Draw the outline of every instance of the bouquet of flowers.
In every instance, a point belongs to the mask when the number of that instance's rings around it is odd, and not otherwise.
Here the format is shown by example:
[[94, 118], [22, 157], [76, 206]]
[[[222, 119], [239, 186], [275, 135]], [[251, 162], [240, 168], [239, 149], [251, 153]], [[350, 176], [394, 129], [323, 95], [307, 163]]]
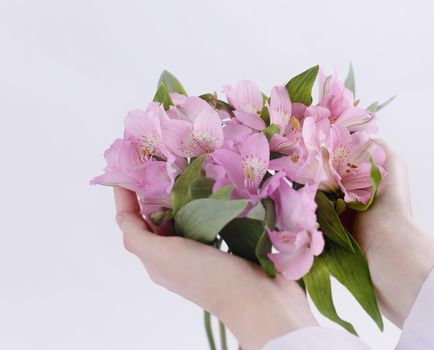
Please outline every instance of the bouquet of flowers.
[[[93, 184], [121, 186], [137, 193], [143, 216], [152, 223], [157, 234], [177, 235], [212, 245], [260, 265], [271, 278], [279, 274], [296, 281], [305, 289], [320, 312], [352, 333], [357, 334], [352, 325], [338, 316], [333, 303], [330, 275], [334, 277], [347, 288], [381, 329], [383, 325], [366, 261], [358, 245], [339, 219], [346, 210], [367, 211], [374, 201], [380, 182], [387, 175], [384, 169], [385, 151], [372, 137], [377, 130], [375, 113], [388, 103], [375, 103], [362, 109], [354, 96], [354, 77], [352, 66], [344, 84], [336, 75], [326, 76], [316, 65], [288, 81], [286, 85], [272, 87], [269, 95], [264, 94], [254, 82], [245, 80], [223, 88], [226, 101], [220, 99], [216, 92], [190, 97], [178, 80], [168, 71], [162, 73], [154, 99], [144, 110], [133, 110], [126, 115], [124, 137], [117, 139], [105, 153], [107, 165], [102, 175], [92, 180]], [[319, 88], [319, 100], [313, 104], [312, 89], [316, 80]]]

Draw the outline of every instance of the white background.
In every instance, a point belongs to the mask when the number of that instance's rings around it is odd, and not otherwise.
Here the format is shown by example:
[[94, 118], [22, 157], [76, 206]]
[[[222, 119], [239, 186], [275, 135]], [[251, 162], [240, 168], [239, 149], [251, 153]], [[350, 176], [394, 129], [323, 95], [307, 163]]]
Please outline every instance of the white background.
[[[115, 225], [111, 189], [88, 186], [89, 179], [100, 173], [104, 165], [102, 153], [115, 137], [122, 134], [122, 118], [129, 109], [144, 107], [152, 97], [159, 74], [164, 68], [173, 71], [191, 94], [220, 90], [222, 85], [243, 78], [255, 80], [265, 91], [318, 62], [331, 72], [335, 67], [345, 76], [350, 60], [355, 64], [358, 95], [364, 105], [398, 94], [396, 101], [379, 115], [382, 136], [408, 161], [416, 220], [426, 231], [434, 233], [433, 215], [434, 177], [433, 157], [434, 35], [434, 4], [430, 1], [251, 1], [107, 1], [76, 0], [72, 1], [15, 1], [0, 0], [0, 158], [1, 162], [0, 259], [0, 349], [57, 349], [207, 349], [201, 311], [181, 298], [153, 285], [137, 260], [123, 250], [120, 233]], [[387, 322], [384, 334], [380, 333], [346, 292], [337, 288], [338, 309], [345, 318], [353, 322], [363, 338], [375, 349], [392, 349], [399, 336], [399, 331]]]

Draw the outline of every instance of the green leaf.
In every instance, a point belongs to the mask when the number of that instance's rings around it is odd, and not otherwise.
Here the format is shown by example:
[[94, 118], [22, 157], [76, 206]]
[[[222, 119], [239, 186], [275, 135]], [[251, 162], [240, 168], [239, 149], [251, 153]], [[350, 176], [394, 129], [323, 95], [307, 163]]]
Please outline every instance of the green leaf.
[[349, 235], [354, 249], [354, 253], [350, 252], [338, 245], [330, 242], [328, 249], [324, 251], [322, 256], [324, 259], [328, 269], [335, 278], [348, 289], [367, 313], [375, 322], [382, 331], [383, 329], [383, 322], [381, 314], [378, 307], [377, 301], [368, 266], [365, 258], [360, 248], [353, 238]]
[[393, 101], [396, 97], [396, 95], [395, 95], [384, 102], [378, 105], [377, 106], [376, 110], [377, 112], [384, 108], [385, 107]]
[[209, 198], [220, 199], [224, 200], [225, 199], [229, 199], [234, 189], [235, 188], [231, 185], [227, 185], [220, 188], [215, 192], [210, 195]]
[[187, 238], [206, 243], [212, 243], [223, 227], [236, 217], [247, 207], [248, 200], [222, 200], [210, 198], [202, 198], [190, 202], [183, 206], [177, 213], [175, 217], [175, 228], [178, 233]]
[[273, 135], [277, 133], [280, 133], [280, 128], [276, 124], [272, 124], [262, 130], [265, 136], [267, 137], [268, 141], [270, 141]]
[[170, 105], [173, 105], [173, 103], [166, 86], [164, 85], [159, 85], [156, 93], [153, 99], [154, 102], [158, 102], [162, 104], [166, 110], [168, 109]]
[[[255, 254], [261, 266], [268, 276], [272, 277], [276, 277], [276, 270], [274, 265], [266, 254], [272, 251], [272, 244], [266, 231], [264, 231], [261, 236], [256, 246], [255, 250]], [[275, 210], [273, 201], [270, 199], [264, 199], [260, 202], [265, 210], [265, 224], [269, 229], [273, 230], [275, 227]]]
[[168, 92], [168, 93], [172, 93], [173, 92], [187, 96], [187, 93], [182, 85], [176, 77], [171, 73], [166, 70], [164, 70], [160, 76], [158, 86], [164, 85]]
[[200, 176], [200, 177], [193, 181], [189, 184], [189, 187], [191, 198], [197, 199], [201, 198], [205, 198], [209, 197], [212, 193], [212, 189], [215, 182], [213, 179], [208, 178], [204, 176]]
[[317, 218], [321, 231], [329, 238], [334, 242], [348, 250], [354, 252], [353, 246], [349, 237], [350, 236], [342, 224], [333, 204], [322, 191], [318, 191], [316, 195], [315, 200], [317, 204], [317, 211], [316, 209]]
[[262, 221], [246, 218], [237, 218], [228, 223], [221, 231], [219, 234], [227, 244], [231, 252], [236, 255], [253, 262], [258, 263], [258, 260], [256, 256], [256, 246], [264, 231], [265, 227]]
[[304, 284], [308, 292], [310, 297], [319, 311], [326, 317], [345, 328], [349, 332], [357, 336], [357, 334], [352, 324], [344, 320], [339, 317], [335, 308], [332, 295], [330, 276], [327, 266], [322, 256], [315, 257], [314, 263], [310, 271], [303, 278]]
[[268, 108], [265, 106], [263, 106], [263, 107], [260, 114], [261, 119], [265, 122], [266, 125], [269, 125], [270, 123], [270, 118]]
[[338, 198], [336, 201], [336, 203], [335, 208], [338, 215], [340, 215], [346, 210], [347, 206], [346, 202], [341, 198]]
[[258, 202], [246, 215], [247, 218], [263, 221], [265, 219], [265, 215], [266, 215], [265, 209], [261, 202]]
[[373, 103], [366, 108], [366, 110], [372, 112], [376, 112], [377, 110], [377, 106], [378, 108], [379, 102], [377, 101]]
[[176, 180], [172, 190], [172, 197], [173, 213], [176, 214], [179, 209], [184, 205], [194, 199], [190, 190], [190, 184], [202, 177], [202, 164], [205, 158], [204, 156], [201, 156], [192, 161], [189, 165]]
[[290, 98], [292, 103], [301, 103], [307, 106], [311, 105], [312, 101], [312, 89], [317, 76], [319, 69], [318, 65], [307, 70], [291, 79], [286, 85]]
[[155, 225], [157, 226], [161, 225], [163, 221], [172, 219], [173, 218], [173, 214], [171, 210], [163, 210], [165, 211], [161, 211], [153, 213], [149, 216], [149, 220]]
[[276, 270], [274, 265], [266, 254], [272, 251], [272, 244], [270, 240], [266, 231], [264, 231], [258, 241], [255, 250], [255, 254], [262, 268], [267, 275], [271, 277], [276, 277]]
[[302, 288], [305, 294], [306, 294], [306, 288], [305, 284], [303, 280], [303, 278], [301, 278], [297, 280], [298, 285]]
[[274, 230], [275, 228], [275, 223], [276, 219], [275, 210], [274, 204], [272, 200], [267, 198], [262, 200], [262, 203], [265, 209], [265, 214], [266, 212], [265, 219], [265, 224], [269, 229]]
[[390, 103], [397, 97], [395, 96], [393, 96], [386, 101], [382, 103], [381, 104], [377, 101], [368, 106], [366, 109], [367, 110], [371, 112], [377, 112], [384, 108], [385, 107]]
[[353, 92], [353, 93], [355, 97], [355, 79], [354, 72], [352, 64], [350, 64], [350, 66], [348, 74], [344, 84], [346, 88]]
[[372, 204], [375, 198], [378, 191], [378, 187], [382, 179], [381, 173], [377, 166], [375, 164], [372, 158], [370, 160], [371, 165], [370, 176], [370, 177], [372, 185], [372, 192], [370, 197], [367, 203], [365, 204], [362, 203], [357, 201], [353, 202], [347, 204], [349, 208], [359, 211], [365, 211], [369, 209], [369, 208]]

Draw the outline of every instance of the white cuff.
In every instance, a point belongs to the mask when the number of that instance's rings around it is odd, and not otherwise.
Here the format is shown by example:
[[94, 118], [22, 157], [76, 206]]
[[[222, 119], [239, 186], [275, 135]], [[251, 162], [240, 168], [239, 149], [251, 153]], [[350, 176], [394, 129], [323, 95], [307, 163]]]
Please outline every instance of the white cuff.
[[415, 302], [404, 324], [401, 336], [398, 344], [396, 348], [398, 350], [430, 350], [434, 349], [434, 270], [432, 270], [422, 286]]
[[343, 330], [337, 329], [317, 327], [308, 327], [290, 333], [285, 336], [276, 339], [266, 344], [263, 350], [342, 350], [369, 350], [368, 345], [355, 336]]

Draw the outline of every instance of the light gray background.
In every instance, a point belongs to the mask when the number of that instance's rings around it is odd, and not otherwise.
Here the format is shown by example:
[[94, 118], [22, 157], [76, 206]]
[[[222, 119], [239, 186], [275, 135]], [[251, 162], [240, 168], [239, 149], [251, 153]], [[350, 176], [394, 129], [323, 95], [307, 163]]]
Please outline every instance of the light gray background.
[[[0, 156], [1, 161], [0, 280], [0, 349], [66, 349], [206, 349], [201, 310], [180, 298], [152, 284], [138, 261], [123, 250], [120, 233], [115, 225], [111, 189], [88, 186], [89, 179], [100, 172], [104, 165], [102, 152], [122, 131], [122, 120], [127, 110], [144, 106], [152, 97], [160, 71], [168, 69], [177, 75], [191, 94], [220, 90], [221, 86], [245, 78], [255, 80], [265, 91], [318, 62], [332, 72], [335, 67], [345, 76], [349, 62], [353, 61], [356, 71], [358, 95], [363, 105], [398, 94], [396, 101], [380, 114], [381, 135], [409, 162], [415, 217], [421, 226], [433, 234], [433, 127], [434, 33], [433, 6], [431, 1], [231, 1], [84, 1], [10, 1], [0, 0]], [[383, 335], [342, 288], [336, 288], [338, 312], [355, 324], [361, 335], [375, 349], [391, 349], [399, 337], [399, 331], [388, 322]]]

